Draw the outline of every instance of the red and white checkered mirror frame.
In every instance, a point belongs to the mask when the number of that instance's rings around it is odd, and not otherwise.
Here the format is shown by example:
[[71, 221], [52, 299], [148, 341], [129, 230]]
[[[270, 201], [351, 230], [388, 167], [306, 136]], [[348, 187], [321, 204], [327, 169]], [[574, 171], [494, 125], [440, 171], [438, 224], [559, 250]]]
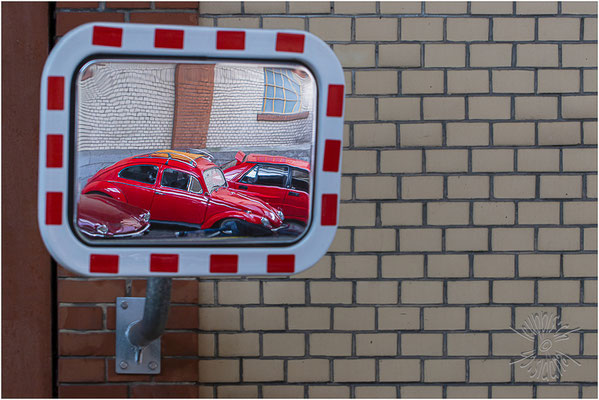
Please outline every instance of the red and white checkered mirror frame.
[[[38, 221], [44, 244], [59, 264], [80, 275], [103, 277], [246, 275], [288, 275], [300, 272], [315, 264], [326, 252], [334, 238], [337, 226], [341, 171], [341, 154], [343, 130], [344, 77], [341, 65], [332, 51], [322, 40], [307, 32], [136, 24], [89, 23], [72, 30], [61, 39], [47, 59], [41, 81], [38, 205]], [[307, 231], [299, 241], [288, 246], [254, 247], [176, 247], [170, 246], [120, 247], [88, 246], [76, 237], [68, 222], [71, 217], [67, 211], [70, 177], [74, 173], [69, 168], [71, 124], [72, 80], [82, 61], [98, 54], [111, 56], [194, 57], [240, 60], [264, 60], [298, 62], [308, 67], [316, 78], [318, 93], [313, 196], [312, 221]]]

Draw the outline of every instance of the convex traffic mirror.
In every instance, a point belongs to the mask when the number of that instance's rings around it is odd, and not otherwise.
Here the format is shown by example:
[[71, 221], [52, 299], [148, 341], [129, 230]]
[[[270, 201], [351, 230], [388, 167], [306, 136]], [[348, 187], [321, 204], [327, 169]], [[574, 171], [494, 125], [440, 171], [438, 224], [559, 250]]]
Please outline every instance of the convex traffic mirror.
[[289, 243], [299, 239], [311, 221], [311, 185], [315, 129], [316, 87], [315, 80], [307, 68], [291, 63], [258, 63], [218, 61], [144, 60], [126, 61], [99, 59], [83, 65], [76, 79], [75, 94], [74, 158], [75, 186], [71, 192], [74, 213], [70, 215], [74, 230], [82, 240], [95, 245], [127, 244], [131, 245], [156, 244], [260, 244]]
[[227, 274], [292, 274], [310, 267], [327, 251], [336, 231], [340, 181], [340, 158], [343, 121], [343, 74], [338, 61], [327, 45], [307, 32], [256, 30], [233, 30], [209, 28], [100, 23], [83, 25], [64, 36], [48, 58], [42, 78], [39, 183], [39, 225], [46, 246], [59, 263], [79, 274], [97, 276], [197, 276]]

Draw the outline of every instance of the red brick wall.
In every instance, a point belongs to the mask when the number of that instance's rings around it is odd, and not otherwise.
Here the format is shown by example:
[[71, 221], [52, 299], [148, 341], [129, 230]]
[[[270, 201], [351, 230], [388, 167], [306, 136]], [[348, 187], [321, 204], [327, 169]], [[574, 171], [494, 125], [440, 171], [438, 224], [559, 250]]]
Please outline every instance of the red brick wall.
[[55, 18], [56, 24], [56, 35], [61, 36], [76, 27], [84, 23], [97, 21], [116, 22], [158, 23], [163, 24], [198, 25], [198, 18], [199, 2], [152, 2], [108, 2], [104, 3], [96, 2], [57, 2], [57, 10]]
[[198, 373], [198, 281], [194, 279], [177, 279], [173, 281], [171, 308], [165, 334], [162, 338], [162, 373], [158, 375], [116, 375], [115, 370], [115, 297], [130, 296], [145, 297], [145, 280], [88, 280], [77, 277], [60, 267], [58, 279], [58, 393], [60, 397], [198, 397], [198, 388], [196, 384]]

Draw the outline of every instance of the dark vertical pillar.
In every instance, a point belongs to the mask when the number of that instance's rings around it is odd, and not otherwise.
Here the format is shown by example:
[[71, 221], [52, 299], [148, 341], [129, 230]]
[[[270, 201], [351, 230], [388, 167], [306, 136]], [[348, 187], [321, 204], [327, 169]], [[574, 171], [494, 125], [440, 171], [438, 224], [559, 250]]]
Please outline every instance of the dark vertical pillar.
[[52, 397], [52, 273], [51, 260], [42, 242], [37, 225], [37, 186], [40, 78], [49, 47], [49, 3], [8, 3], [2, 4], [2, 275], [2, 397]]
[[200, 148], [205, 148], [206, 145], [212, 107], [214, 87], [214, 64], [195, 65], [191, 64], [180, 64], [176, 66], [175, 83], [175, 113], [173, 126], [172, 145], [173, 149]]

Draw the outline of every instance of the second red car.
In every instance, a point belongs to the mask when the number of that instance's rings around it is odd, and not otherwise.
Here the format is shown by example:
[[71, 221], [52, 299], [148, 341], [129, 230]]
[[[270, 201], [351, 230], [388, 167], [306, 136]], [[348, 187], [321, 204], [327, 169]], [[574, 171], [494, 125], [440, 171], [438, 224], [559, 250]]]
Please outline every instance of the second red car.
[[234, 161], [226, 165], [224, 169], [225, 176], [231, 188], [242, 190], [251, 195], [259, 198], [277, 209], [282, 211], [286, 220], [294, 220], [306, 224], [309, 218], [310, 199], [309, 195], [310, 179], [310, 166], [309, 162], [286, 157], [257, 154], [251, 154], [247, 155], [242, 152], [238, 152]]

